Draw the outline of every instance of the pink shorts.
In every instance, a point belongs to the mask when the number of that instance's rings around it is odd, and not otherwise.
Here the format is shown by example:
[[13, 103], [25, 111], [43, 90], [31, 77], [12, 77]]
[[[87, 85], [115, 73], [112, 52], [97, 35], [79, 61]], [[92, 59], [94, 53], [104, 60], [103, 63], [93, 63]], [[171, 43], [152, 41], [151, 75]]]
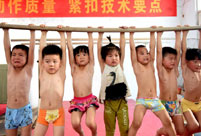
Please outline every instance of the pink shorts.
[[99, 108], [99, 104], [96, 96], [95, 96], [91, 94], [90, 95], [83, 97], [74, 97], [74, 99], [70, 101], [70, 107], [68, 111], [71, 113], [71, 112], [76, 111], [85, 112], [89, 107], [93, 106], [97, 109]]

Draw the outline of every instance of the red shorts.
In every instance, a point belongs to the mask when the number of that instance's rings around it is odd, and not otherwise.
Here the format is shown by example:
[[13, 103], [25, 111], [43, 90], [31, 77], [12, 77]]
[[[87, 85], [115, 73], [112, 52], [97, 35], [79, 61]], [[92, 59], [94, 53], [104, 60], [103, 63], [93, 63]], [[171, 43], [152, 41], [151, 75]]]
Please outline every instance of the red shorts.
[[96, 107], [96, 109], [99, 108], [99, 104], [96, 96], [95, 96], [91, 94], [90, 95], [83, 97], [73, 97], [75, 98], [71, 101], [70, 102], [70, 107], [68, 111], [71, 113], [71, 112], [76, 111], [85, 112], [88, 108], [92, 106]]

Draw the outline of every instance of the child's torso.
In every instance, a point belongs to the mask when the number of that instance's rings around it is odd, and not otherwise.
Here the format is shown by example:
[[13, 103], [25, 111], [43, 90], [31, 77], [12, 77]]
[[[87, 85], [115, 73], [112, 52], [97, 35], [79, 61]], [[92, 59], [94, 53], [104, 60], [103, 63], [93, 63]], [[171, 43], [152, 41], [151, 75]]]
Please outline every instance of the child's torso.
[[29, 94], [30, 88], [31, 76], [31, 72], [29, 75], [24, 67], [21, 71], [17, 72], [15, 70], [12, 66], [8, 66], [7, 81], [7, 106], [10, 108], [18, 108], [23, 107], [29, 103]]
[[62, 105], [62, 104], [64, 92], [64, 84], [65, 78], [62, 77], [60, 71], [54, 74], [49, 74], [45, 71], [42, 71], [40, 77], [40, 95], [41, 101], [40, 108], [43, 109], [51, 110], [53, 109], [57, 109], [63, 106]]
[[92, 88], [93, 72], [93, 68], [89, 68], [91, 67], [87, 65], [84, 69], [81, 69], [77, 66], [75, 66], [73, 74], [72, 73], [73, 82], [74, 96], [77, 97], [82, 97], [87, 96], [92, 93]]
[[169, 101], [173, 101], [177, 100], [177, 92], [178, 88], [177, 83], [177, 75], [175, 69], [170, 70], [172, 71], [167, 71], [163, 66], [162, 69], [160, 73], [159, 74], [160, 93], [160, 99], [163, 100]]
[[138, 64], [138, 69], [134, 71], [136, 72], [135, 73], [136, 77], [138, 86], [138, 93], [137, 97], [139, 98], [140, 97], [154, 98], [157, 97], [156, 90], [156, 81], [154, 73], [155, 73], [153, 68], [150, 63], [146, 66], [141, 65], [143, 64]]
[[184, 86], [185, 91], [184, 98], [190, 101], [200, 101], [201, 93], [201, 71], [200, 73], [196, 72], [192, 72], [188, 67], [187, 69], [186, 67], [185, 72], [183, 72]]

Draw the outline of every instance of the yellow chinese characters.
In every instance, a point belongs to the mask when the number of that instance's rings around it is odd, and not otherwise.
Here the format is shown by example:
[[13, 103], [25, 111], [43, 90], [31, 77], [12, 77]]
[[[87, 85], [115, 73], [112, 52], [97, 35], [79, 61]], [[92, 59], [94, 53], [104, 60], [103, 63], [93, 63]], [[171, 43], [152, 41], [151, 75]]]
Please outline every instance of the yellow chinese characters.
[[103, 8], [102, 13], [114, 13], [113, 7], [114, 5], [114, 0], [101, 0], [102, 5], [101, 6], [102, 10]]
[[87, 8], [86, 13], [91, 13], [89, 12], [93, 13], [91, 12], [97, 12], [98, 10], [98, 4], [97, 0], [85, 0], [85, 4], [86, 2], [85, 6], [86, 10]]
[[151, 6], [150, 13], [161, 13], [162, 11], [160, 7], [160, 0], [154, 0], [154, 2], [151, 2]]
[[55, 13], [54, 5], [56, 4], [54, 0], [44, 0], [44, 2], [42, 3], [44, 6], [43, 14], [44, 13]]
[[80, 7], [81, 3], [80, 0], [69, 0], [69, 2], [70, 8], [69, 13], [75, 13], [73, 14], [77, 13], [81, 13], [81, 11]]
[[13, 13], [13, 9], [14, 7], [14, 14], [18, 14], [17, 13], [22, 10], [21, 4], [22, 0], [9, 0], [9, 1], [8, 5], [10, 14], [12, 14]]
[[27, 14], [34, 13], [38, 13], [38, 7], [37, 3], [38, 5], [38, 0], [26, 0], [26, 8], [25, 12], [29, 13]]
[[131, 4], [130, 3], [130, 1], [128, 0], [121, 0], [123, 1], [119, 1], [118, 4], [120, 4], [120, 8], [118, 10], [119, 13], [122, 9], [123, 14], [124, 13], [127, 11], [130, 11], [130, 7], [129, 9], [127, 5]]
[[0, 0], [0, 13], [4, 13], [5, 11], [5, 1], [4, 0]]
[[133, 8], [135, 9], [135, 13], [145, 13], [146, 11], [146, 9], [145, 0], [134, 0], [134, 4]]

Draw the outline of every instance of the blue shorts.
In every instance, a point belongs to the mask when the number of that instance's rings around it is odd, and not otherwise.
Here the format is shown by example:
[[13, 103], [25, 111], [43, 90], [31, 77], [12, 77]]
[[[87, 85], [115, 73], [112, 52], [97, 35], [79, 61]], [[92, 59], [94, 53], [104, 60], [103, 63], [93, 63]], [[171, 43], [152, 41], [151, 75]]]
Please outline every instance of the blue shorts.
[[30, 104], [27, 105], [21, 108], [17, 109], [11, 109], [7, 107], [6, 109], [5, 122], [5, 129], [15, 129], [19, 127], [23, 127], [27, 126], [32, 123], [32, 109]]
[[144, 106], [148, 109], [152, 110], [154, 112], [162, 110], [165, 110], [165, 107], [164, 106], [158, 98], [138, 98], [136, 101], [136, 105], [139, 105], [140, 104]]

